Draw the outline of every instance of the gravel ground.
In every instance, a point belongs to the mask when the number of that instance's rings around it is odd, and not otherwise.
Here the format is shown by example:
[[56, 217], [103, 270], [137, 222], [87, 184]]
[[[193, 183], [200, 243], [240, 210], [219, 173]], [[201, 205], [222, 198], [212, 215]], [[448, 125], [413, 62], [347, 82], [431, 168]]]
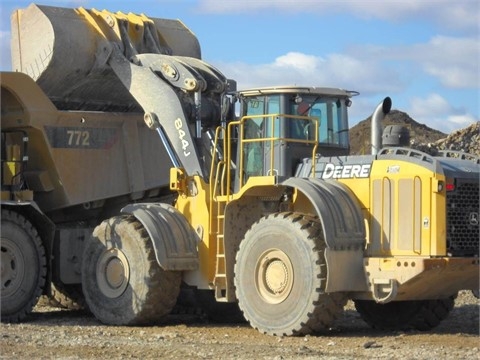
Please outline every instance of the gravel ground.
[[99, 323], [93, 316], [86, 312], [64, 310], [48, 306], [41, 300], [27, 322], [19, 324], [1, 324], [0, 359], [117, 359], [130, 358], [151, 359], [155, 358], [168, 359], [376, 359], [480, 359], [479, 314], [480, 301], [469, 292], [460, 292], [454, 309], [441, 325], [429, 332], [399, 332], [389, 333], [371, 329], [360, 318], [350, 301], [347, 305], [344, 314], [329, 331], [315, 336], [279, 338], [261, 334], [246, 324], [216, 324], [206, 321], [203, 316], [183, 314], [171, 315], [162, 326], [142, 327], [105, 326]]

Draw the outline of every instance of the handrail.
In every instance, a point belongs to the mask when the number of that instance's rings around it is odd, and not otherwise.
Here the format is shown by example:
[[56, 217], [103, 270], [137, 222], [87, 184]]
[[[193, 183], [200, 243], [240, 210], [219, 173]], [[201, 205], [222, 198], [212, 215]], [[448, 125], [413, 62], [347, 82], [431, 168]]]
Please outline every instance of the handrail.
[[[210, 170], [209, 193], [209, 208], [210, 214], [214, 214], [218, 215], [218, 208], [214, 208], [214, 205], [218, 205], [217, 198], [218, 185], [220, 170], [225, 165], [226, 153], [228, 151], [228, 147], [226, 147], [226, 140], [224, 135], [223, 138], [223, 159], [217, 159], [218, 154], [217, 150], [221, 139], [221, 134], [225, 132], [225, 128], [220, 126], [216, 128], [214, 142], [214, 146], [212, 150], [212, 158]], [[213, 223], [214, 219], [218, 216], [210, 216], [210, 229], [216, 229]], [[221, 181], [224, 181], [222, 177]], [[223, 183], [221, 187], [222, 190]]]
[[[238, 126], [239, 130], [239, 139], [240, 143], [239, 154], [239, 163], [237, 166], [239, 174], [242, 174], [244, 169], [244, 145], [251, 143], [269, 143], [272, 150], [276, 142], [312, 144], [312, 161], [315, 157], [318, 145], [318, 135], [319, 121], [316, 117], [301, 116], [285, 114], [261, 114], [263, 115], [244, 116], [238, 121], [230, 122], [227, 133], [227, 137], [230, 138], [234, 128]], [[272, 136], [266, 137], [252, 137], [246, 138], [244, 128], [248, 121], [252, 121], [256, 119], [261, 119], [270, 124], [269, 131], [270, 134], [275, 134], [277, 131], [275, 121], [281, 117], [289, 119], [293, 121], [310, 121], [313, 125], [313, 139], [303, 139], [291, 137]], [[273, 151], [270, 154], [270, 168], [268, 172], [270, 174], [274, 174], [274, 165], [275, 155]], [[239, 181], [240, 188], [244, 185], [242, 176], [240, 176]], [[227, 172], [227, 182], [231, 181], [231, 176], [230, 172]], [[227, 190], [227, 198], [230, 194]], [[315, 164], [313, 160], [311, 164]], [[231, 159], [227, 159], [229, 162]]]
[[434, 157], [424, 152], [415, 149], [400, 147], [387, 147], [382, 149], [378, 153], [378, 155], [391, 155], [402, 156], [410, 158], [414, 158], [430, 163], [434, 163]]
[[463, 151], [455, 150], [439, 150], [438, 152], [438, 156], [440, 157], [451, 158], [455, 158], [463, 160], [470, 160], [476, 163], [476, 164], [480, 164], [480, 157], [474, 154], [467, 153]]
[[[287, 114], [264, 114], [260, 115], [245, 116], [238, 120], [229, 122], [227, 128], [222, 127], [218, 127], [215, 132], [214, 151], [219, 145], [222, 134], [223, 136], [223, 160], [217, 160], [214, 153], [210, 174], [210, 183], [211, 201], [217, 201], [217, 195], [226, 196], [225, 201], [228, 202], [232, 195], [231, 184], [233, 180], [232, 177], [231, 165], [233, 161], [232, 156], [231, 141], [234, 137], [233, 135], [238, 129], [238, 136], [239, 146], [237, 170], [239, 177], [239, 187], [245, 186], [244, 180], [241, 174], [243, 174], [245, 161], [244, 156], [245, 145], [255, 143], [269, 144], [270, 148], [273, 149], [276, 143], [296, 143], [312, 145], [312, 163], [315, 167], [315, 158], [318, 146], [318, 136], [319, 120], [315, 117], [291, 115]], [[280, 136], [264, 136], [257, 134], [254, 136], [247, 136], [246, 126], [252, 121], [260, 118], [263, 122], [263, 132], [268, 128], [269, 135], [275, 134], [278, 130], [278, 125], [276, 121], [281, 118], [286, 118], [292, 121], [309, 121], [313, 125], [312, 130], [312, 138], [310, 139]], [[270, 155], [270, 169], [266, 172], [271, 175], [275, 173], [274, 168], [275, 153], [271, 150]]]

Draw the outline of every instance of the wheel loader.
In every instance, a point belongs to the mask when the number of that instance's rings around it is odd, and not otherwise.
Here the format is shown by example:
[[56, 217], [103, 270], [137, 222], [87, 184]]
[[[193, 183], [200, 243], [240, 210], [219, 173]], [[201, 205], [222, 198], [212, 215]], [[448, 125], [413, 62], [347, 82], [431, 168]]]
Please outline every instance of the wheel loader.
[[384, 329], [432, 329], [449, 314], [458, 291], [479, 288], [479, 158], [449, 151], [434, 156], [393, 141], [382, 147], [381, 121], [393, 104], [387, 96], [372, 115], [372, 154], [349, 156], [348, 109], [356, 92], [336, 88], [281, 86], [237, 91], [233, 80], [229, 80], [217, 69], [202, 61], [198, 38], [180, 21], [91, 9], [48, 7], [33, 4], [12, 14], [12, 72], [1, 73], [2, 158], [1, 315], [3, 323], [24, 320], [40, 295], [82, 301], [100, 322], [113, 325], [159, 324], [172, 311], [182, 287], [194, 288], [218, 314], [239, 311], [243, 318], [262, 333], [281, 336], [304, 335], [328, 329], [350, 298], [362, 317], [371, 326]]

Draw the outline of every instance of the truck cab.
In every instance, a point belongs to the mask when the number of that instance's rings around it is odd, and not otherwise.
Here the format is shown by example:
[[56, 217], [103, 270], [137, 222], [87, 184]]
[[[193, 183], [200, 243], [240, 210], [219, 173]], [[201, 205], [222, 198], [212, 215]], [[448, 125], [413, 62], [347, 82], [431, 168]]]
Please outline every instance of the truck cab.
[[358, 93], [334, 88], [299, 87], [291, 86], [282, 86], [239, 91], [238, 96], [240, 104], [240, 116], [242, 124], [239, 132], [243, 145], [237, 155], [237, 161], [240, 165], [245, 180], [252, 176], [266, 176], [273, 175], [281, 177], [289, 177], [294, 175], [296, 167], [303, 159], [318, 155], [327, 156], [340, 156], [349, 154], [348, 114], [347, 109], [351, 103], [350, 97]]

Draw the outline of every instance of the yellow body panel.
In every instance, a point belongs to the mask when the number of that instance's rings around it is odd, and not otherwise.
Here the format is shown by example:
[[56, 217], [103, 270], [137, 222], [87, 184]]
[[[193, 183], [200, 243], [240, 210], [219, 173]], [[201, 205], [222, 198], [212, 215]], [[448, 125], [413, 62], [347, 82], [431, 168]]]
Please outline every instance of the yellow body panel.
[[202, 240], [198, 247], [200, 263], [199, 271], [186, 272], [184, 280], [189, 284], [204, 288], [214, 288], [217, 277], [224, 276], [226, 271], [225, 254], [225, 248], [223, 236], [225, 230], [224, 226], [225, 206], [230, 202], [245, 198], [255, 200], [257, 196], [278, 195], [278, 189], [275, 185], [275, 177], [271, 176], [265, 177], [250, 177], [239, 193], [218, 196], [214, 198], [210, 196], [209, 186], [198, 176], [189, 177], [184, 175], [183, 169], [172, 168], [170, 172], [172, 189], [177, 190], [179, 194], [175, 206], [187, 219]]
[[352, 190], [361, 205], [367, 226], [367, 256], [374, 256], [444, 256], [446, 251], [445, 245], [446, 227], [445, 190], [437, 191], [439, 182], [445, 183], [445, 176], [434, 173], [427, 168], [418, 164], [402, 160], [378, 159], [373, 161], [369, 178], [360, 178], [338, 179]]
[[[209, 197], [209, 189], [201, 177], [195, 176], [193, 177], [184, 178], [179, 183], [185, 186], [183, 189], [179, 187], [179, 195], [176, 202], [175, 207], [183, 214], [202, 240], [198, 245], [199, 258], [200, 262], [199, 273], [196, 271], [185, 274], [185, 281], [196, 285], [200, 287], [211, 286], [215, 275], [215, 263], [217, 247], [216, 244], [216, 230], [211, 228], [211, 213]], [[177, 169], [172, 168], [171, 175], [178, 181], [178, 174]]]

